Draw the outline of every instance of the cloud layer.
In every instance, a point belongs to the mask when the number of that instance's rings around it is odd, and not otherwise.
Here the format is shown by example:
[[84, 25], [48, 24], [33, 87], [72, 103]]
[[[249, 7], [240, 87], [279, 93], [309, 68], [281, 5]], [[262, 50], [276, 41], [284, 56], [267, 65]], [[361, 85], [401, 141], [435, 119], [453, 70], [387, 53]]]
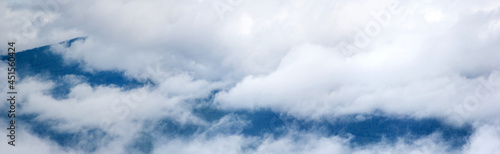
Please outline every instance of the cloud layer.
[[[45, 78], [43, 74], [33, 74], [16, 83], [21, 91], [19, 95], [23, 115], [34, 115], [37, 122], [55, 122], [51, 129], [56, 132], [79, 133], [97, 130], [105, 132], [101, 145], [90, 151], [83, 146], [67, 147], [20, 126], [20, 146], [12, 148], [0, 143], [1, 147], [21, 154], [32, 150], [43, 153], [65, 152], [124, 153], [132, 151], [159, 153], [166, 151], [182, 153], [383, 153], [499, 153], [500, 99], [500, 44], [500, 2], [483, 0], [473, 2], [456, 0], [412, 2], [402, 1], [333, 1], [323, 0], [303, 1], [191, 0], [183, 1], [163, 0], [141, 1], [133, 0], [75, 1], [53, 0], [48, 2], [0, 2], [0, 31], [3, 42], [15, 40], [19, 51], [50, 44], [50, 52], [62, 56], [67, 63], [78, 63], [81, 70], [91, 74], [102, 71], [123, 71], [125, 76], [143, 82], [153, 82], [131, 89], [109, 85], [93, 85], [74, 75], [60, 76], [72, 83], [66, 99], [55, 98], [49, 93], [59, 81]], [[199, 117], [192, 111], [205, 104], [223, 112], [253, 111], [266, 110], [307, 121], [318, 121], [352, 115], [371, 115], [379, 112], [391, 117], [408, 117], [416, 119], [435, 118], [456, 126], [473, 125], [474, 132], [465, 146], [450, 151], [449, 147], [437, 133], [409, 142], [390, 143], [383, 141], [369, 146], [351, 147], [348, 139], [338, 136], [325, 136], [317, 132], [292, 131], [283, 137], [263, 136], [247, 136], [240, 133], [243, 126], [252, 124], [240, 117], [225, 115], [213, 122]], [[180, 127], [195, 125], [211, 131], [197, 132], [195, 136], [152, 139], [140, 134], [163, 135], [151, 130], [161, 121], [166, 119], [178, 123]], [[88, 37], [69, 46], [54, 43], [82, 36]], [[5, 82], [1, 82], [2, 92], [7, 91]], [[138, 149], [133, 146], [137, 140], [141, 140]], [[0, 48], [6, 49], [8, 45], [1, 43]], [[8, 123], [2, 120], [1, 127]]]

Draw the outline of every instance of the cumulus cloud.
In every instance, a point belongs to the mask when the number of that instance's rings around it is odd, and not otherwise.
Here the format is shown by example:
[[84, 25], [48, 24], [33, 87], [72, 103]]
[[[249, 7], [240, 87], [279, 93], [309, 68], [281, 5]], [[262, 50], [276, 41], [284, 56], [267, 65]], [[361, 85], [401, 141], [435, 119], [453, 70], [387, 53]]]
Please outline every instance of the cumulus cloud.
[[473, 134], [473, 136], [467, 148], [466, 146], [466, 152], [469, 153], [496, 153], [500, 152], [500, 147], [499, 149], [500, 142], [499, 138], [500, 138], [499, 130], [498, 126], [485, 125], [480, 127], [479, 128], [474, 136]]
[[[471, 2], [457, 0], [413, 2], [384, 0], [380, 1], [330, 1], [326, 0], [252, 1], [189, 0], [185, 1], [162, 0], [142, 1], [133, 0], [75, 1], [53, 0], [47, 3], [0, 1], [0, 31], [4, 42], [16, 40], [19, 51], [83, 36], [88, 39], [76, 41], [72, 46], [52, 45], [51, 51], [61, 55], [69, 62], [81, 62], [88, 72], [114, 70], [124, 71], [127, 76], [143, 81], [150, 80], [155, 84], [133, 89], [110, 86], [91, 86], [74, 75], [63, 78], [73, 84], [67, 99], [55, 99], [49, 93], [56, 83], [38, 76], [27, 78], [18, 83], [23, 114], [35, 114], [38, 121], [57, 121], [53, 128], [62, 132], [77, 132], [92, 128], [98, 128], [117, 138], [97, 149], [95, 153], [126, 152], [126, 148], [147, 122], [168, 118], [180, 123], [200, 125], [210, 129], [191, 138], [169, 139], [155, 142], [153, 152], [171, 151], [175, 153], [282, 153], [321, 153], [326, 152], [359, 153], [387, 152], [392, 153], [448, 153], [446, 146], [433, 135], [410, 143], [400, 142], [393, 144], [382, 143], [364, 148], [352, 148], [347, 145], [348, 139], [336, 136], [326, 137], [316, 134], [294, 134], [281, 138], [245, 136], [237, 133], [247, 122], [236, 116], [227, 116], [213, 123], [201, 119], [191, 113], [196, 100], [208, 97], [216, 90], [223, 90], [215, 95], [214, 101], [216, 108], [228, 111], [268, 109], [303, 119], [310, 120], [354, 114], [368, 114], [379, 111], [392, 115], [402, 115], [417, 118], [439, 118], [453, 124], [473, 123], [476, 130], [461, 153], [497, 153], [500, 139], [498, 135], [500, 100], [499, 45], [500, 37], [500, 2], [484, 0]], [[26, 137], [19, 140], [30, 140], [22, 146], [32, 145], [43, 153], [62, 152], [74, 152], [26, 131]], [[1, 82], [2, 92], [7, 91], [5, 82]], [[231, 132], [212, 136], [210, 132]], [[0, 44], [0, 48], [7, 49], [7, 44]]]

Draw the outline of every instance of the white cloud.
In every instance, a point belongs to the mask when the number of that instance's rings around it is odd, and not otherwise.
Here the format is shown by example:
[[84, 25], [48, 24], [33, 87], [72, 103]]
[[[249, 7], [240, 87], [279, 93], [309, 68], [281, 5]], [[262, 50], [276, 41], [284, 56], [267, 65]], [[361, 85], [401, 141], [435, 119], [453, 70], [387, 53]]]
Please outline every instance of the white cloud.
[[470, 143], [465, 149], [466, 153], [499, 153], [500, 151], [500, 130], [498, 126], [484, 125], [485, 126], [480, 126], [476, 132], [471, 138]]
[[[2, 152], [7, 153], [21, 154], [24, 153], [39, 153], [43, 154], [56, 153], [67, 153], [69, 154], [78, 152], [74, 149], [68, 149], [61, 147], [55, 143], [48, 139], [40, 138], [30, 133], [29, 130], [23, 129], [22, 125], [18, 124], [20, 122], [16, 120], [16, 137], [15, 146], [10, 146], [12, 145], [7, 144], [7, 140], [4, 139], [5, 143], [0, 144], [1, 149], [2, 147]], [[4, 120], [0, 120], [1, 124], [0, 123], [1, 128], [7, 128], [8, 121]], [[0, 129], [0, 134], [8, 134], [7, 129]]]
[[455, 153], [460, 151], [448, 150], [446, 145], [434, 135], [421, 139], [415, 140], [410, 143], [403, 141], [399, 141], [395, 143], [389, 143], [383, 142], [373, 145], [362, 147], [350, 147], [347, 139], [343, 139], [338, 137], [324, 137], [311, 133], [297, 133], [282, 138], [276, 139], [269, 137], [255, 138], [257, 137], [246, 137], [230, 135], [224, 136], [219, 136], [212, 138], [206, 138], [201, 136], [191, 140], [174, 139], [167, 142], [160, 142], [154, 153], [162, 153], [166, 151], [178, 153], [221, 153], [219, 152], [228, 153], [354, 153], [358, 154], [371, 153], [410, 153], [414, 154], [437, 153]]
[[[370, 44], [352, 57], [345, 57], [339, 49], [321, 43], [298, 43], [283, 57], [274, 71], [264, 75], [248, 76], [226, 92], [219, 94], [216, 100], [223, 107], [228, 108], [251, 109], [266, 107], [304, 117], [319, 117], [332, 114], [337, 115], [360, 113], [369, 113], [379, 109], [390, 114], [402, 114], [420, 117], [438, 117], [451, 118], [460, 109], [450, 109], [462, 107], [468, 96], [474, 96], [477, 88], [483, 88], [481, 80], [490, 77], [495, 78], [500, 66], [495, 57], [500, 56], [497, 50], [498, 37], [489, 37], [492, 39], [481, 39], [478, 34], [486, 34], [493, 30], [480, 28], [485, 26], [492, 27], [486, 22], [468, 23], [472, 20], [493, 22], [498, 20], [498, 16], [492, 16], [493, 12], [476, 12], [472, 9], [458, 4], [458, 10], [439, 5], [435, 7], [430, 2], [419, 6], [415, 9], [421, 9], [428, 14], [412, 13], [412, 4], [404, 4], [404, 16], [390, 24], [381, 34], [374, 37], [368, 37]], [[483, 119], [476, 116], [488, 114], [488, 117], [497, 117], [498, 113], [475, 110], [474, 112], [468, 112], [462, 120], [471, 121]], [[422, 22], [436, 14], [440, 14], [444, 17], [460, 15], [464, 17], [454, 20], [443, 19], [439, 24]], [[476, 106], [480, 108], [488, 106], [498, 109], [499, 107], [487, 102], [497, 100], [495, 97], [488, 97]], [[486, 94], [495, 96], [499, 94], [497, 81], [488, 85], [493, 88]], [[412, 24], [419, 24], [415, 28]]]
[[[491, 126], [480, 127], [469, 144], [469, 152], [494, 152], [499, 138], [497, 133], [500, 92], [498, 72], [500, 68], [498, 46], [500, 29], [499, 3], [494, 1], [433, 1], [417, 2], [389, 1], [328, 1], [324, 0], [308, 1], [299, 0], [287, 1], [244, 1], [240, 4], [228, 4], [232, 11], [224, 12], [222, 21], [213, 7], [215, 0], [197, 1], [181, 1], [165, 0], [141, 1], [134, 0], [120, 1], [116, 0], [66, 1], [55, 0], [50, 3], [24, 3], [0, 2], [0, 31], [4, 42], [17, 36], [19, 50], [50, 44], [80, 36], [88, 36], [88, 40], [77, 42], [67, 49], [59, 45], [52, 46], [54, 52], [63, 54], [66, 60], [84, 62], [87, 70], [120, 70], [130, 77], [153, 80], [159, 86], [155, 88], [147, 87], [125, 91], [119, 88], [102, 86], [92, 87], [68, 76], [67, 80], [75, 82], [68, 99], [56, 100], [46, 93], [54, 84], [34, 77], [19, 83], [25, 113], [39, 114], [39, 120], [58, 120], [62, 122], [56, 128], [66, 131], [77, 131], [87, 127], [102, 128], [102, 119], [106, 118], [117, 127], [128, 129], [114, 131], [122, 139], [98, 150], [98, 154], [113, 151], [125, 151], [122, 147], [131, 140], [134, 134], [126, 131], [139, 132], [142, 122], [167, 117], [185, 123], [208, 124], [192, 115], [190, 100], [207, 97], [213, 89], [227, 89], [215, 97], [220, 108], [251, 110], [261, 108], [269, 108], [303, 118], [315, 119], [325, 116], [367, 113], [380, 110], [389, 114], [444, 118], [455, 123], [472, 122]], [[406, 151], [421, 153], [443, 152], [442, 146], [433, 139], [422, 139], [411, 145], [400, 143], [394, 146], [379, 146], [366, 149], [349, 149], [343, 140], [335, 137], [327, 138], [304, 136], [301, 143], [290, 138], [278, 139], [265, 139], [257, 148], [257, 152], [272, 152], [279, 150], [294, 152], [318, 152], [326, 151], [367, 153], [379, 150], [389, 150], [393, 153], [402, 153]], [[156, 150], [177, 150], [182, 153], [213, 152], [239, 153], [243, 145], [254, 143], [256, 139], [233, 135], [210, 138], [167, 141]], [[48, 150], [59, 149], [48, 143], [36, 148]], [[342, 44], [352, 46], [354, 50], [346, 51]], [[220, 124], [220, 129], [232, 126]], [[1, 43], [0, 48], [7, 48], [6, 44]], [[228, 119], [229, 123], [242, 121]]]

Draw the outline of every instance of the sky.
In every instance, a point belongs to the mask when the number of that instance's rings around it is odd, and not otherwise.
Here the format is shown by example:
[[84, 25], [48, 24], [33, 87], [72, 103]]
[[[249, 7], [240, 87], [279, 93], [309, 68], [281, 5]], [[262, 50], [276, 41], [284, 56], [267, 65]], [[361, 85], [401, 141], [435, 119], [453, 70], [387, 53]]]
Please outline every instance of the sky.
[[[339, 0], [277, 0], [273, 1], [253, 0], [149, 0], [103, 0], [73, 1], [68, 0], [16, 1], [0, 1], [0, 51], [4, 62], [10, 40], [16, 42], [17, 78], [16, 146], [7, 145], [8, 137], [0, 140], [1, 153], [259, 153], [500, 153], [500, 41], [500, 0], [441, 0], [408, 1], [402, 0], [357, 1]], [[9, 103], [1, 103], [0, 134], [8, 134], [9, 119], [6, 115]], [[1, 94], [9, 90], [5, 77], [0, 84]], [[0, 69], [1, 74], [7, 74], [7, 69]], [[7, 63], [0, 63], [1, 67], [7, 68]]]

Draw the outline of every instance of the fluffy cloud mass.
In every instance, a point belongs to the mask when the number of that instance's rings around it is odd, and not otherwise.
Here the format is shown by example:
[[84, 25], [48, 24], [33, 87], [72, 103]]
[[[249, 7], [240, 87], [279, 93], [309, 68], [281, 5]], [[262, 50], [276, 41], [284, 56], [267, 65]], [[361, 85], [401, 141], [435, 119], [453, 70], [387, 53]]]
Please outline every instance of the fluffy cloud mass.
[[[64, 75], [61, 81], [71, 86], [66, 98], [56, 98], [49, 92], [59, 85], [42, 74], [28, 76], [17, 83], [21, 105], [21, 114], [34, 116], [33, 121], [41, 123], [51, 122], [49, 128], [55, 132], [71, 134], [100, 132], [106, 135], [97, 138], [83, 139], [70, 145], [61, 144], [30, 129], [19, 126], [19, 146], [12, 148], [2, 142], [1, 147], [15, 153], [37, 152], [48, 153], [128, 153], [138, 145], [142, 153], [279, 153], [500, 153], [500, 60], [500, 2], [488, 0], [471, 1], [457, 0], [411, 2], [399, 0], [368, 1], [326, 0], [253, 1], [245, 0], [153, 0], [149, 1], [127, 0], [96, 0], [82, 1], [50, 0], [46, 2], [24, 1], [4, 1], [0, 3], [0, 39], [4, 42], [15, 40], [19, 51], [52, 44], [49, 51], [64, 58], [65, 64], [79, 63], [82, 70], [91, 74], [104, 71], [123, 72], [124, 76], [147, 84], [137, 88], [126, 88], [114, 85], [94, 85], [78, 75]], [[404, 136], [393, 142], [384, 140], [365, 146], [351, 146], [352, 138], [336, 135], [326, 136], [319, 132], [288, 128], [287, 133], [279, 137], [269, 135], [253, 136], [245, 135], [242, 127], [256, 125], [246, 117], [235, 114], [224, 114], [216, 120], [202, 116], [197, 111], [206, 106], [225, 113], [251, 112], [265, 110], [312, 122], [354, 115], [368, 115], [381, 113], [390, 117], [403, 117], [416, 119], [435, 118], [454, 126], [472, 125], [474, 132], [463, 146], [452, 148], [436, 133], [407, 142]], [[165, 135], [174, 126], [183, 130], [195, 127], [187, 136]], [[71, 45], [55, 43], [85, 36]], [[1, 82], [2, 93], [7, 92], [7, 82]], [[1, 128], [7, 128], [7, 119], [1, 119]], [[145, 133], [155, 139], [143, 141]], [[0, 43], [0, 49], [7, 49], [7, 43]], [[168, 129], [162, 127], [165, 120], [169, 121]], [[1, 134], [7, 134], [6, 129], [0, 129]], [[4, 68], [1, 74], [8, 74]]]

